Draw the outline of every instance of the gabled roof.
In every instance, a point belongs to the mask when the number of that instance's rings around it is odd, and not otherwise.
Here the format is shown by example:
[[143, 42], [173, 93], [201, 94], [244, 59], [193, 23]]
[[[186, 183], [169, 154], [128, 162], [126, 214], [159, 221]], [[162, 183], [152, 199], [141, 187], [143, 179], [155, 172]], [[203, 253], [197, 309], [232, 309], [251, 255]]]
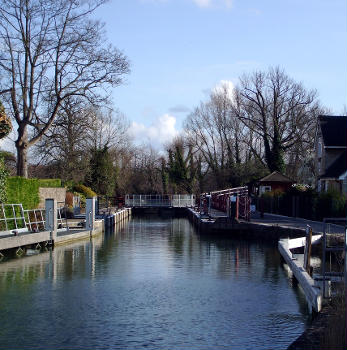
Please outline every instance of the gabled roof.
[[293, 180], [277, 171], [275, 171], [270, 174], [264, 177], [259, 180], [259, 183], [266, 182], [279, 182], [294, 183], [294, 181]]
[[322, 176], [320, 176], [321, 179], [328, 178], [335, 178], [337, 179], [343, 174], [347, 171], [347, 150], [344, 150], [341, 154], [330, 166]]
[[323, 138], [324, 146], [333, 147], [347, 147], [347, 116], [332, 116], [320, 115], [318, 118]]

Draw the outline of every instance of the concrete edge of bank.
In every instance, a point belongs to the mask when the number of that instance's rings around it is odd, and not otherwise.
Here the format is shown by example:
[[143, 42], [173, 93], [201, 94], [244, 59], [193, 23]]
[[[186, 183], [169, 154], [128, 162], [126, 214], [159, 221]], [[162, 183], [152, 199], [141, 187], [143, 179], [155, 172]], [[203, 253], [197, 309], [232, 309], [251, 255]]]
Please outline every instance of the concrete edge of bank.
[[[84, 228], [77, 229], [75, 228], [68, 230], [58, 230], [55, 235], [54, 239], [52, 241], [52, 232], [48, 231], [33, 233], [20, 232], [16, 235], [11, 235], [0, 238], [0, 253], [9, 250], [16, 249], [20, 249], [24, 247], [40, 244], [45, 246], [50, 245], [62, 245], [74, 241], [89, 238], [100, 234], [105, 231], [106, 225], [107, 224], [105, 219], [94, 220], [93, 230], [89, 231]], [[108, 216], [113, 218], [112, 222], [115, 224], [131, 216], [132, 210], [131, 208], [125, 208]]]

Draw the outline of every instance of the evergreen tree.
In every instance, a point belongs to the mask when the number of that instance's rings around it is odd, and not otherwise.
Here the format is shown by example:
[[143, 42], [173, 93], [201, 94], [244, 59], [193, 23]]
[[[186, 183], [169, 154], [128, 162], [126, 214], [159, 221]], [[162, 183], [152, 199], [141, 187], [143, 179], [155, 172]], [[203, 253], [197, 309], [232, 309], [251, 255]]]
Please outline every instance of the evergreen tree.
[[170, 182], [175, 192], [176, 189], [189, 193], [193, 193], [193, 189], [196, 179], [197, 168], [194, 163], [193, 159], [192, 148], [190, 147], [187, 155], [185, 158], [183, 148], [181, 144], [176, 144], [174, 150], [169, 149], [169, 156], [168, 173]]
[[114, 193], [116, 182], [116, 169], [113, 164], [108, 148], [106, 146], [101, 149], [96, 149], [92, 150], [92, 155], [90, 161], [90, 169], [86, 177], [86, 184], [94, 190], [97, 194], [102, 195], [112, 196]]

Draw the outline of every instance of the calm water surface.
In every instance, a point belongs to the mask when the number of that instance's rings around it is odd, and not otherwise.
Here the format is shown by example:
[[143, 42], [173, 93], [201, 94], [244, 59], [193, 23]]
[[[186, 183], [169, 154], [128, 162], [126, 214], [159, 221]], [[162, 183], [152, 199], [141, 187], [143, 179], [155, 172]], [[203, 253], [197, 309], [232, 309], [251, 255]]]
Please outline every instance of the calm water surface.
[[309, 318], [305, 299], [301, 291], [291, 285], [291, 281], [280, 263], [280, 258], [276, 248], [257, 242], [214, 238], [198, 235], [186, 218], [176, 218], [143, 217], [134, 219], [116, 228], [116, 232], [91, 240], [83, 241], [42, 253], [17, 259], [10, 259], [0, 263], [0, 349], [223, 349], [285, 349], [305, 328]]

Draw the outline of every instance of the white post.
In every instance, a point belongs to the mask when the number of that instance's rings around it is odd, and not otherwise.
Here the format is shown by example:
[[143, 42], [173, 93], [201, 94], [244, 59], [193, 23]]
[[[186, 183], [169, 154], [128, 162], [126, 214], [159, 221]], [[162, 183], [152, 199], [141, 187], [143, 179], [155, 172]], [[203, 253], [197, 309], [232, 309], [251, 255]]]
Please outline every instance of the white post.
[[94, 230], [95, 215], [95, 197], [91, 197], [93, 198], [87, 198], [86, 201], [86, 230], [90, 231], [90, 234], [92, 234], [93, 228]]
[[57, 231], [57, 201], [54, 199], [46, 199], [45, 202], [45, 229], [50, 232], [50, 240], [53, 241], [56, 239]]

